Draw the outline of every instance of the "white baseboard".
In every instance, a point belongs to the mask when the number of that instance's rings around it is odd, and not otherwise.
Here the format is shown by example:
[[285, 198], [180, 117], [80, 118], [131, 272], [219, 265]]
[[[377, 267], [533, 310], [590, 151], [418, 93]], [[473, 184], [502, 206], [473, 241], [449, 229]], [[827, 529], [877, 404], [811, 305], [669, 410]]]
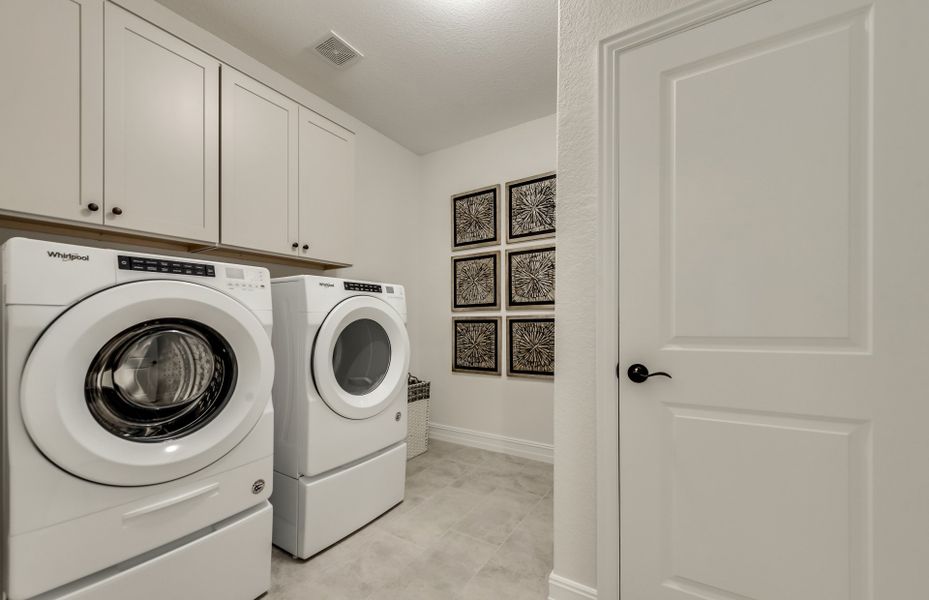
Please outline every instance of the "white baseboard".
[[553, 445], [495, 434], [429, 422], [429, 434], [430, 438], [474, 447], [549, 463], [553, 463]]
[[550, 590], [549, 593], [549, 600], [597, 600], [597, 590], [569, 579], [560, 576], [552, 572], [549, 577]]

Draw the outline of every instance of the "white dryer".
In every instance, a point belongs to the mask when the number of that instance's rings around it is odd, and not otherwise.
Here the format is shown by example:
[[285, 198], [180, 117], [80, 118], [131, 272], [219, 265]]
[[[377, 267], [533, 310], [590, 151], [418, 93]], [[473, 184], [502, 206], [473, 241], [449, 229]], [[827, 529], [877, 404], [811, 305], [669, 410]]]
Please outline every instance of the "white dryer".
[[273, 341], [277, 369], [274, 382], [275, 430], [274, 534], [274, 543], [297, 557], [308, 558], [356, 530], [402, 501], [405, 487], [407, 416], [407, 376], [411, 350], [406, 329], [406, 306], [403, 286], [314, 276], [298, 276], [272, 280], [272, 291], [275, 327]]
[[12, 600], [35, 598], [68, 600], [253, 599], [269, 588], [273, 417], [270, 395], [273, 378], [272, 323], [269, 274], [265, 269], [90, 248], [17, 238], [7, 241], [0, 251], [4, 295], [2, 301], [3, 597]]

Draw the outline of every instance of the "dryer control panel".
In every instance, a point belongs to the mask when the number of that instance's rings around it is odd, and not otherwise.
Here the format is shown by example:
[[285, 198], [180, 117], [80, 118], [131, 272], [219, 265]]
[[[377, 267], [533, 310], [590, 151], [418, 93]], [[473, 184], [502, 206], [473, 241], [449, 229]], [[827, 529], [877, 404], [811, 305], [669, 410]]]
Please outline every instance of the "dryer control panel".
[[[356, 291], [372, 293], [384, 293], [383, 285], [375, 284], [344, 281], [344, 289], [347, 291]], [[390, 290], [391, 294], [394, 290]]]

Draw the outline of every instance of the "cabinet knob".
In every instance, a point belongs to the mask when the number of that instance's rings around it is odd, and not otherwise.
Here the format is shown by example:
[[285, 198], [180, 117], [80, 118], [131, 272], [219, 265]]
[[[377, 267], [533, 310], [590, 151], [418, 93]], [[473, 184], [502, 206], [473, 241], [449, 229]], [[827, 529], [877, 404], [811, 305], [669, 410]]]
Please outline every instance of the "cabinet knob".
[[307, 250], [309, 249], [309, 245], [307, 244], [303, 244], [302, 248], [303, 250]]
[[113, 214], [118, 216], [122, 214], [123, 212], [121, 208], [117, 206], [115, 206], [111, 209]]
[[95, 212], [99, 210], [99, 205], [95, 203], [92, 202], [87, 205], [88, 210], [92, 212]]
[[297, 249], [299, 246], [300, 245], [296, 242], [292, 243], [292, 249]]

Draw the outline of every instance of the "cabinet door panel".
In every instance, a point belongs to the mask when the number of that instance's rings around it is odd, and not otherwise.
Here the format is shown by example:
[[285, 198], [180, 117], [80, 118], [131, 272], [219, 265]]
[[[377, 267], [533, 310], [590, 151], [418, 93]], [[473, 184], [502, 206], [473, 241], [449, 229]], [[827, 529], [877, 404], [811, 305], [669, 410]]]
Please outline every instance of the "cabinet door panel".
[[295, 102], [225, 65], [222, 69], [222, 85], [221, 119], [222, 173], [221, 240], [222, 244], [277, 253], [297, 254], [298, 250], [291, 246], [297, 242], [298, 130], [298, 106]]
[[0, 4], [0, 148], [0, 209], [34, 215], [102, 224], [102, 212], [87, 210], [89, 202], [102, 206], [103, 102], [103, 0], [3, 0]]
[[[299, 139], [300, 144], [299, 225], [301, 252], [304, 256], [323, 261], [350, 264], [352, 259], [353, 241], [355, 158], [354, 134], [308, 109], [301, 107]], [[307, 250], [301, 249], [304, 244], [309, 245]]]
[[[215, 59], [158, 28], [111, 4], [106, 4], [105, 93], [106, 105], [105, 128], [105, 181], [106, 223], [117, 227], [213, 243], [218, 240], [218, 142], [219, 64]], [[122, 214], [113, 214], [117, 207]]]

